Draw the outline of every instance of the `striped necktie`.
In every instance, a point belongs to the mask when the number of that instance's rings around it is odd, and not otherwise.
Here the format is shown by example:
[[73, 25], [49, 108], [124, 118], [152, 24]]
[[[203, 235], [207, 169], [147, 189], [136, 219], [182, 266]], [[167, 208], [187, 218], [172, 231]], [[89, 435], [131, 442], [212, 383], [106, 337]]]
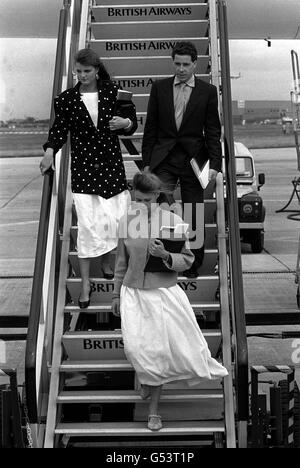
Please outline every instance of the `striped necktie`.
[[175, 117], [177, 129], [178, 130], [180, 129], [182, 122], [184, 113], [185, 113], [187, 101], [186, 103], [186, 95], [185, 90], [188, 84], [184, 83], [180, 83], [175, 86], [178, 87], [178, 91], [177, 98], [175, 104]]

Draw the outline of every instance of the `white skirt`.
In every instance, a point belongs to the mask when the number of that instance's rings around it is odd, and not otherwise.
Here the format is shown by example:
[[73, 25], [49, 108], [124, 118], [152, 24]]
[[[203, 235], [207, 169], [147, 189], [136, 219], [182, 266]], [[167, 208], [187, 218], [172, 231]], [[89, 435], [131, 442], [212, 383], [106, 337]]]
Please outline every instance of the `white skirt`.
[[225, 377], [229, 372], [212, 357], [206, 341], [196, 320], [194, 312], [184, 291], [177, 285], [172, 287], [149, 290], [141, 290], [122, 286], [121, 293], [121, 308], [122, 330], [126, 357], [133, 366], [142, 385], [158, 386], [183, 379], [190, 386], [199, 384], [202, 379], [216, 379]]
[[126, 213], [131, 202], [130, 192], [126, 190], [112, 198], [106, 199], [96, 195], [72, 193], [74, 199], [78, 220], [78, 239], [77, 246], [79, 258], [91, 258], [98, 257], [115, 249], [118, 242], [117, 232], [120, 218]]

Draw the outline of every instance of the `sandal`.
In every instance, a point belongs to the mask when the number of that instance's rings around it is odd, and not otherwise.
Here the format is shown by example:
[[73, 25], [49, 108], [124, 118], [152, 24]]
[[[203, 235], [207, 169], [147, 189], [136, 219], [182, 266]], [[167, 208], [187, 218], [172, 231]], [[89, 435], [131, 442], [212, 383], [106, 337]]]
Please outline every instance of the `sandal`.
[[163, 426], [162, 424], [162, 420], [161, 416], [157, 415], [149, 415], [148, 418], [148, 428], [152, 431], [157, 431], [161, 430]]
[[149, 398], [150, 396], [150, 390], [148, 386], [142, 385], [140, 387], [140, 395], [143, 400], [145, 400]]

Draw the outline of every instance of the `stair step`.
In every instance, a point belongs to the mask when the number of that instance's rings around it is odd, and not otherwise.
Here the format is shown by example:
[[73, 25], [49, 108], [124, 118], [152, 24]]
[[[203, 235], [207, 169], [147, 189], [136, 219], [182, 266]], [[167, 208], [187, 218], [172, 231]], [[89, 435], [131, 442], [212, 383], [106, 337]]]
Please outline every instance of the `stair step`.
[[166, 436], [178, 436], [182, 435], [186, 436], [199, 435], [204, 435], [216, 433], [225, 433], [224, 421], [181, 421], [179, 422], [165, 422], [163, 428], [157, 432], [150, 431], [143, 422], [119, 423], [121, 422], [111, 423], [95, 423], [59, 424], [55, 430], [55, 435], [66, 435], [76, 437], [107, 437], [116, 436], [120, 437], [141, 436], [159, 437]]
[[[131, 75], [125, 76], [120, 76], [118, 75], [114, 77], [116, 82], [121, 86], [133, 92], [133, 98], [136, 108], [137, 113], [145, 113], [147, 110], [148, 103], [151, 90], [154, 81], [170, 77], [170, 74], [166, 75], [159, 74], [155, 74], [147, 75], [143, 74], [136, 76]], [[207, 83], [211, 83], [211, 75], [209, 72], [204, 74], [196, 74], [196, 77]], [[138, 133], [135, 133], [133, 137], [123, 137], [121, 139], [142, 140], [143, 136], [142, 132]]]
[[217, 250], [217, 234], [218, 236], [217, 225], [214, 223], [206, 223], [205, 226], [205, 248], [209, 250]]
[[179, 29], [182, 37], [190, 38], [199, 37], [206, 37], [208, 34], [208, 20], [180, 20], [171, 20], [166, 25], [165, 21], [133, 21], [105, 22], [97, 22], [91, 23], [91, 27], [92, 33], [95, 39], [104, 39], [108, 40], [113, 39], [133, 39], [143, 37], [141, 38], [152, 40], [164, 38], [167, 39], [177, 37]]
[[[65, 348], [67, 354], [70, 360], [78, 361], [82, 360], [86, 361], [89, 360], [93, 361], [122, 359], [126, 360], [123, 339], [121, 331], [118, 330], [114, 331], [104, 331], [70, 332], [65, 333], [62, 338], [62, 342]], [[209, 346], [212, 356], [216, 355], [220, 347], [222, 339], [221, 331], [217, 330], [203, 330], [203, 334]]]
[[123, 5], [119, 3], [108, 5], [95, 6], [92, 8], [93, 16], [97, 22], [109, 22], [132, 21], [137, 21], [135, 22], [152, 20], [159, 21], [168, 21], [178, 19], [185, 19], [189, 20], [206, 19], [208, 10], [208, 3], [188, 3], [182, 2], [176, 6], [172, 5], [168, 2], [158, 1], [157, 4], [149, 5], [149, 2], [140, 3], [138, 6], [130, 7]]
[[[217, 225], [214, 223], [207, 223], [205, 226], [205, 247], [207, 250], [209, 252], [213, 250], [216, 252], [216, 243], [217, 229]], [[74, 225], [71, 229], [71, 235], [75, 244], [77, 244], [78, 232], [78, 226]], [[115, 255], [116, 251], [117, 250], [113, 250], [110, 254]], [[129, 179], [129, 183], [131, 182]]]
[[[209, 303], [216, 302], [215, 296], [219, 285], [219, 277], [215, 275], [210, 276], [204, 276], [193, 279], [182, 277], [178, 277], [178, 283], [187, 294], [191, 303]], [[96, 305], [111, 304], [114, 287], [113, 280], [107, 280], [99, 278], [95, 278], [91, 277], [91, 284], [94, 292], [91, 297], [91, 305]], [[77, 302], [81, 288], [81, 278], [71, 278], [67, 280], [67, 286], [73, 300]]]
[[[107, 391], [72, 391], [62, 392], [58, 397], [58, 403], [62, 404], [83, 403], [145, 403], [138, 392], [133, 390], [123, 391], [114, 391], [111, 390]], [[213, 390], [209, 391], [205, 390], [170, 390], [168, 391], [163, 391], [160, 401], [162, 402], [173, 403], [197, 402], [205, 400], [223, 400], [223, 392], [220, 390]]]
[[[155, 41], [147, 39], [146, 40], [140, 39], [122, 39], [116, 40], [114, 39], [110, 40], [105, 39], [95, 40], [91, 40], [89, 43], [91, 48], [102, 58], [111, 57], [119, 57], [121, 52], [123, 57], [131, 57], [139, 55], [144, 55], [159, 56], [168, 53], [171, 55], [172, 49], [175, 43], [179, 41], [186, 40], [181, 38], [173, 39], [156, 39]], [[193, 42], [195, 45], [199, 54], [204, 55], [208, 54], [209, 40], [206, 36], [205, 38], [193, 38]]]
[[[153, 70], [163, 75], [170, 74], [171, 70], [170, 61], [170, 56], [148, 56], [142, 54], [137, 57], [110, 57], [103, 59], [103, 63], [113, 76], [122, 75], [135, 75], [133, 76], [142, 75], [153, 74]], [[198, 56], [197, 67], [199, 73], [207, 74], [210, 58], [207, 54], [204, 56]]]
[[[141, 155], [131, 155], [127, 153], [123, 153], [122, 155], [125, 166], [130, 172], [126, 174], [129, 181], [131, 183], [135, 172], [139, 170], [135, 164], [132, 164], [136, 161], [142, 161]], [[211, 209], [216, 210], [216, 199], [209, 197], [204, 199], [204, 207], [206, 211]], [[78, 229], [76, 214], [75, 205], [73, 205], [74, 209], [74, 216], [73, 223], [71, 229]], [[205, 227], [212, 225], [216, 226], [216, 221], [205, 221]], [[181, 204], [180, 196], [175, 199], [176, 203]], [[175, 195], [180, 194], [179, 185], [176, 190]]]
[[[170, 76], [170, 72], [168, 75], [156, 74], [147, 75], [143, 74], [138, 76], [115, 76], [114, 78], [117, 83], [121, 86], [125, 88], [134, 92], [133, 97], [137, 112], [146, 112], [147, 110], [150, 93], [152, 86], [153, 82], [160, 79], [169, 78]], [[211, 81], [211, 74], [196, 74], [196, 76], [205, 82], [210, 83]], [[136, 134], [129, 139], [137, 140]], [[142, 138], [142, 134], [140, 134], [140, 138]]]
[[[106, 313], [111, 313], [111, 304], [107, 305], [91, 305], [86, 309], [80, 309], [79, 306], [73, 305], [69, 305], [65, 307], [65, 313], [81, 313], [85, 314]], [[220, 303], [203, 303], [199, 304], [193, 302], [192, 307], [196, 315], [200, 314], [203, 312], [218, 312], [221, 308]]]
[[206, 200], [205, 203], [205, 224], [211, 224], [215, 223], [216, 211], [216, 200], [214, 199], [210, 199], [212, 200]]
[[[199, 277], [203, 275], [215, 275], [215, 267], [218, 261], [218, 249], [206, 249], [203, 263], [199, 271]], [[101, 257], [91, 259], [90, 269], [90, 273], [92, 277], [97, 277], [101, 272]], [[80, 277], [80, 270], [78, 256], [78, 252], [69, 252], [69, 259], [75, 274], [78, 277]], [[115, 253], [111, 259], [111, 265], [114, 270], [114, 263]]]
[[[205, 225], [205, 229], [211, 228], [215, 228], [216, 230], [217, 226], [216, 223], [206, 223]], [[78, 231], [78, 227], [77, 225], [73, 225], [71, 228], [75, 237], [76, 234], [76, 238], [77, 240]], [[114, 253], [117, 251], [115, 250], [114, 250], [110, 253]], [[208, 199], [207, 203], [211, 203], [210, 199], [209, 201]], [[129, 182], [131, 182], [130, 180]]]
[[[85, 331], [67, 332], [63, 335], [63, 339], [72, 341], [80, 339], [100, 339], [105, 340], [118, 339], [122, 339], [122, 335], [121, 330], [102, 330], [100, 331]], [[217, 337], [221, 336], [220, 330], [204, 330], [203, 333], [206, 338], [213, 337]]]
[[132, 365], [127, 361], [123, 360], [99, 361], [101, 362], [93, 361], [73, 361], [65, 361], [61, 364], [60, 368], [61, 372], [65, 373], [74, 372], [106, 372], [119, 371], [117, 372], [126, 371], [134, 371]]
[[[114, 5], [119, 5], [127, 7], [129, 3], [131, 5], [136, 5], [140, 6], [141, 0], [130, 0], [130, 2], [127, 0], [114, 0], [113, 2], [110, 0], [94, 0], [95, 7], [93, 4], [92, 9], [93, 11], [96, 6], [101, 6], [105, 5], [109, 6]], [[145, 0], [144, 3], [148, 5], [154, 3], [152, 4], [157, 4], [162, 5], [160, 4], [177, 5], [182, 5], [186, 6], [184, 0], [173, 0], [171, 3], [169, 0], [164, 2], [161, 0], [155, 0], [147, 1]], [[195, 0], [190, 2], [190, 3], [197, 4], [206, 4], [207, 6], [207, 0], [205, 1]]]

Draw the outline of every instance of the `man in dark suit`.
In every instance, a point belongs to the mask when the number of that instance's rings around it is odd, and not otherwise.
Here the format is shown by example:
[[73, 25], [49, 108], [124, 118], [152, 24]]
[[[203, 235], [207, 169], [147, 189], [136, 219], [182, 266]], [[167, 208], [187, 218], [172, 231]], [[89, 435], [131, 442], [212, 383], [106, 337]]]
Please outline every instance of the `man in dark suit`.
[[[197, 215], [203, 206], [203, 190], [190, 165], [190, 160], [195, 157], [200, 167], [209, 159], [210, 163], [210, 180], [215, 180], [222, 167], [221, 128], [218, 110], [218, 99], [216, 87], [197, 78], [194, 74], [197, 66], [197, 51], [194, 45], [188, 42], [181, 42], [174, 47], [172, 55], [176, 76], [153, 83], [149, 102], [143, 142], [142, 153], [145, 168], [155, 173], [163, 182], [165, 192], [172, 195], [167, 198], [170, 205], [174, 201], [173, 192], [179, 180], [180, 184], [182, 201], [184, 205], [189, 204], [192, 208], [192, 231], [199, 237], [204, 238], [204, 218], [200, 227], [197, 221]], [[193, 267], [184, 274], [189, 277], [196, 277], [203, 261], [204, 251], [204, 245], [200, 246], [195, 237], [190, 239], [195, 259]]]

